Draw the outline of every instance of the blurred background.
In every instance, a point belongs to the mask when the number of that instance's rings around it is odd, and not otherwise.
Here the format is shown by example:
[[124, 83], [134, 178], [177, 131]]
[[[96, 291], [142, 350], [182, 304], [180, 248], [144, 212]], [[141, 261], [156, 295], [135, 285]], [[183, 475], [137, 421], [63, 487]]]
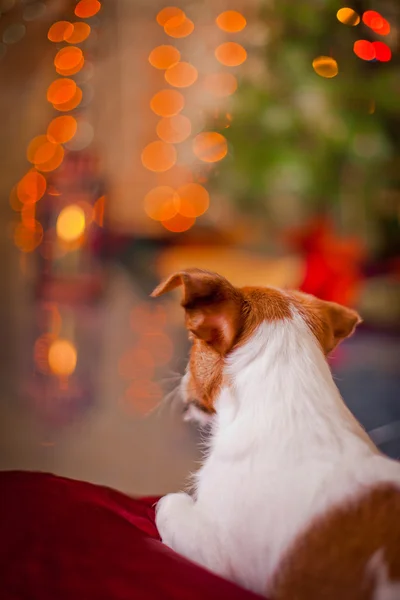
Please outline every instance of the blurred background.
[[355, 0], [348, 4], [335, 0], [182, 0], [176, 7], [159, 0], [46, 0], [0, 0], [0, 75], [2, 79], [0, 145], [2, 249], [0, 319], [1, 334], [0, 459], [1, 469], [36, 469], [109, 485], [134, 494], [159, 494], [176, 489], [198, 461], [198, 431], [182, 421], [182, 406], [174, 391], [185, 366], [188, 348], [178, 297], [149, 301], [149, 294], [160, 279], [184, 267], [195, 266], [220, 272], [237, 285], [269, 285], [300, 289], [359, 309], [365, 322], [332, 356], [332, 367], [343, 398], [384, 452], [400, 458], [400, 72], [399, 68], [400, 10], [397, 0]]

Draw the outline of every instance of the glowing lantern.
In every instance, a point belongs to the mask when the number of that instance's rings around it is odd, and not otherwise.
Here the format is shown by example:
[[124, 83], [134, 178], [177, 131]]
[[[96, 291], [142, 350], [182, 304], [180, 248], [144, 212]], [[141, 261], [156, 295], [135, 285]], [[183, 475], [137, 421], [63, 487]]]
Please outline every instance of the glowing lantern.
[[230, 10], [222, 13], [217, 17], [216, 22], [217, 26], [224, 31], [232, 33], [238, 32], [244, 29], [246, 25], [246, 20], [241, 13], [236, 11]]
[[370, 61], [376, 58], [375, 48], [371, 42], [364, 40], [359, 40], [354, 43], [353, 51], [356, 55], [363, 60]]
[[86, 222], [84, 210], [79, 205], [71, 205], [62, 209], [58, 217], [56, 225], [56, 229], [58, 237], [65, 242], [73, 242], [79, 239], [84, 233]]
[[353, 9], [349, 8], [343, 8], [338, 10], [337, 15], [337, 19], [342, 23], [346, 25], [353, 26], [357, 26], [360, 22], [360, 18], [359, 16]]
[[156, 132], [162, 141], [172, 144], [181, 143], [191, 135], [191, 121], [185, 116], [179, 114], [172, 117], [161, 119], [157, 125]]
[[151, 100], [150, 106], [154, 113], [163, 117], [170, 117], [179, 113], [184, 107], [185, 102], [182, 94], [175, 90], [164, 89], [155, 94]]
[[194, 66], [187, 62], [179, 62], [167, 69], [165, 73], [165, 78], [168, 83], [173, 86], [182, 88], [191, 86], [198, 78], [198, 74], [197, 70]]
[[81, 18], [89, 18], [95, 15], [100, 10], [101, 6], [100, 2], [97, 0], [80, 0], [75, 8], [75, 15]]
[[75, 346], [69, 340], [63, 339], [57, 339], [51, 343], [48, 353], [48, 363], [50, 368], [53, 373], [59, 376], [66, 377], [72, 375], [76, 368], [77, 360], [77, 352]]
[[174, 46], [168, 45], [162, 45], [153, 49], [149, 56], [148, 60], [153, 67], [164, 70], [169, 68], [180, 61], [180, 52]]
[[215, 55], [218, 61], [222, 64], [226, 66], [231, 67], [237, 66], [245, 62], [247, 57], [247, 53], [245, 49], [240, 44], [233, 42], [227, 42], [218, 46], [215, 51]]
[[195, 218], [200, 216], [206, 212], [209, 206], [210, 199], [207, 190], [201, 185], [197, 183], [189, 183], [189, 184], [182, 186], [177, 189], [178, 201], [178, 210], [180, 215], [190, 218]]
[[204, 132], [197, 135], [193, 141], [193, 150], [195, 155], [201, 160], [209, 163], [216, 162], [223, 159], [227, 154], [228, 151], [227, 142], [224, 136], [216, 132]]
[[158, 186], [150, 191], [144, 198], [144, 209], [147, 215], [153, 220], [160, 221], [171, 219], [178, 213], [175, 190], [168, 186]]
[[330, 57], [324, 56], [319, 56], [313, 60], [312, 66], [315, 72], [322, 77], [327, 78], [332, 78], [337, 75], [339, 71], [337, 61]]

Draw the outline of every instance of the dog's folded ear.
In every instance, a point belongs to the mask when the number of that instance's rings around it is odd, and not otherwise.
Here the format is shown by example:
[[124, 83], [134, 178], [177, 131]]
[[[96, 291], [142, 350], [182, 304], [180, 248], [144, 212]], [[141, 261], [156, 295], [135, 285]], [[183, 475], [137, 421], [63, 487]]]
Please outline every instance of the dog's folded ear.
[[157, 297], [178, 287], [183, 286], [183, 298], [181, 304], [185, 310], [186, 318], [186, 327], [198, 338], [210, 345], [221, 355], [226, 354], [233, 346], [239, 331], [239, 317], [243, 302], [243, 298], [241, 292], [235, 288], [223, 277], [214, 273], [198, 269], [188, 269], [174, 274], [155, 288], [150, 296]]
[[333, 302], [325, 302], [323, 304], [323, 309], [324, 315], [330, 327], [332, 339], [331, 344], [333, 349], [343, 340], [351, 336], [354, 332], [356, 328], [362, 321], [360, 315], [354, 310]]

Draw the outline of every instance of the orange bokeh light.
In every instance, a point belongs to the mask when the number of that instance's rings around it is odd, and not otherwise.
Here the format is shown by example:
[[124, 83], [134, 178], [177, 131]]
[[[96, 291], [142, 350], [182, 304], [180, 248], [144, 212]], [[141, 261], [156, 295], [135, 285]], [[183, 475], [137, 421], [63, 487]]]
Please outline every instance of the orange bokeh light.
[[167, 69], [165, 73], [165, 78], [168, 83], [173, 86], [182, 88], [191, 86], [197, 80], [198, 76], [198, 71], [194, 66], [187, 62], [179, 62]]
[[160, 26], [164, 27], [167, 22], [172, 19], [175, 18], [183, 22], [186, 17], [184, 12], [180, 8], [174, 7], [166, 7], [161, 10], [157, 15], [156, 20]]
[[246, 27], [246, 20], [242, 14], [233, 10], [229, 10], [222, 13], [217, 17], [216, 22], [217, 25], [221, 30], [232, 33], [238, 32], [242, 30]]
[[144, 200], [144, 209], [147, 215], [153, 220], [160, 221], [168, 220], [174, 217], [178, 211], [176, 197], [176, 193], [173, 188], [166, 186], [158, 186], [149, 191]]
[[48, 143], [48, 139], [46, 135], [39, 135], [32, 139], [28, 146], [27, 151], [27, 157], [28, 161], [34, 164], [36, 161], [36, 156], [40, 148]]
[[68, 70], [73, 69], [79, 65], [82, 60], [83, 56], [82, 50], [75, 46], [69, 46], [63, 48], [58, 51], [54, 59], [54, 64], [57, 69], [63, 70]]
[[56, 339], [50, 344], [48, 355], [48, 363], [51, 371], [58, 376], [65, 377], [72, 375], [75, 370], [77, 362], [77, 352], [75, 346], [69, 340], [63, 339]]
[[61, 112], [67, 112], [72, 110], [76, 108], [80, 103], [82, 99], [82, 90], [78, 87], [76, 87], [76, 90], [74, 96], [67, 101], [62, 103], [53, 103], [53, 107], [57, 110]]
[[93, 219], [98, 226], [103, 227], [104, 223], [105, 202], [106, 198], [104, 194], [96, 201], [93, 207]]
[[162, 223], [163, 227], [169, 231], [176, 233], [182, 233], [188, 230], [193, 226], [195, 222], [195, 218], [186, 217], [180, 214], [177, 214], [172, 218], [168, 220], [163, 220]]
[[180, 215], [190, 218], [195, 218], [200, 216], [206, 212], [209, 206], [210, 200], [208, 191], [201, 185], [197, 183], [189, 183], [189, 184], [182, 186], [177, 189], [178, 203], [178, 211]]
[[166, 22], [164, 29], [165, 33], [171, 37], [176, 38], [183, 38], [189, 36], [193, 32], [194, 28], [194, 24], [189, 18], [185, 18], [182, 22], [179, 17], [174, 17]]
[[178, 49], [171, 45], [162, 45], [153, 49], [148, 58], [151, 65], [156, 68], [162, 70], [167, 69], [179, 62], [180, 58], [180, 53]]
[[155, 94], [151, 100], [150, 106], [154, 113], [163, 117], [171, 117], [179, 113], [184, 107], [185, 101], [183, 96], [179, 91], [166, 89]]
[[188, 117], [179, 114], [168, 118], [163, 118], [158, 122], [156, 130], [158, 136], [165, 142], [173, 144], [180, 143], [189, 137], [191, 133], [191, 123]]
[[54, 118], [49, 125], [47, 129], [47, 137], [51, 142], [56, 143], [65, 143], [73, 138], [77, 130], [77, 122], [75, 118], [69, 115], [65, 115]]
[[81, 60], [75, 67], [74, 67], [70, 69], [62, 69], [56, 68], [56, 72], [61, 75], [67, 77], [68, 77], [77, 73], [82, 69], [85, 63], [85, 60], [83, 56]]
[[80, 0], [75, 8], [75, 15], [81, 18], [89, 18], [93, 16], [99, 12], [101, 5], [98, 0]]
[[227, 155], [228, 149], [227, 142], [224, 136], [216, 132], [203, 132], [196, 136], [193, 141], [193, 150], [196, 157], [205, 162], [210, 163], [220, 161]]
[[376, 11], [371, 10], [364, 12], [362, 19], [365, 25], [366, 25], [370, 28], [376, 33], [380, 35], [388, 35], [390, 32], [390, 26], [389, 22], [385, 19]]
[[155, 371], [155, 364], [154, 359], [148, 350], [137, 347], [139, 348], [134, 348], [126, 352], [119, 361], [118, 369], [120, 377], [125, 380], [131, 380], [136, 379], [147, 380], [153, 378]]
[[33, 219], [31, 222], [30, 220], [28, 228], [24, 223], [19, 223], [16, 227], [14, 233], [14, 242], [17, 247], [23, 252], [29, 253], [35, 250], [39, 246], [42, 241], [43, 237], [43, 228], [41, 224], [37, 221]]
[[64, 156], [64, 150], [62, 146], [58, 144], [53, 144], [54, 148], [54, 153], [49, 160], [41, 163], [36, 163], [35, 165], [38, 170], [44, 172], [49, 172], [54, 170], [58, 168], [61, 164], [63, 160]]
[[376, 56], [375, 50], [373, 45], [371, 42], [364, 40], [359, 40], [354, 43], [353, 51], [356, 55], [363, 60], [368, 61], [373, 60]]
[[35, 170], [31, 170], [18, 182], [16, 189], [16, 193], [19, 200], [22, 204], [29, 203], [34, 203], [42, 198], [46, 190], [46, 178]]
[[35, 165], [40, 165], [48, 162], [52, 160], [57, 150], [57, 144], [50, 141], [46, 141], [46, 142], [40, 145], [37, 149], [34, 155], [34, 161], [33, 161]]
[[91, 27], [87, 23], [83, 22], [73, 22], [73, 30], [70, 35], [64, 36], [64, 40], [70, 44], [77, 44], [83, 42], [90, 35], [91, 31]]
[[74, 96], [76, 94], [77, 86], [74, 80], [70, 79], [58, 78], [50, 84], [47, 90], [47, 99], [50, 103], [55, 104], [61, 104], [70, 101]]
[[165, 142], [158, 140], [147, 145], [144, 149], [141, 156], [142, 164], [149, 170], [157, 172], [164, 172], [171, 168], [176, 162], [177, 154], [174, 146]]
[[55, 341], [56, 337], [53, 333], [45, 333], [38, 338], [35, 343], [33, 353], [35, 363], [38, 370], [47, 375], [50, 371], [48, 359], [49, 350], [52, 343]]
[[226, 73], [223, 72], [219, 73], [213, 73], [205, 76], [203, 84], [205, 89], [210, 93], [218, 97], [226, 97], [233, 94], [237, 88], [237, 81], [235, 77], [230, 73]]
[[53, 23], [49, 29], [48, 34], [48, 38], [50, 41], [58, 43], [63, 41], [73, 33], [74, 28], [73, 24], [67, 21], [58, 21]]
[[231, 67], [237, 66], [245, 62], [247, 57], [247, 53], [243, 46], [237, 43], [233, 42], [225, 42], [217, 47], [215, 51], [215, 55], [218, 61], [222, 64], [226, 66]]

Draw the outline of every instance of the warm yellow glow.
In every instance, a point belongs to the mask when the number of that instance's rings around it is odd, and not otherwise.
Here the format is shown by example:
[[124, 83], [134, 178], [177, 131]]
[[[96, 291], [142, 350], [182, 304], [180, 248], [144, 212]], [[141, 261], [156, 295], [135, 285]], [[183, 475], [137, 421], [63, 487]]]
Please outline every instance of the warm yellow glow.
[[359, 16], [353, 9], [344, 7], [338, 10], [337, 15], [337, 19], [342, 23], [346, 25], [353, 26], [357, 26], [360, 22], [360, 18]]
[[172, 117], [166, 118], [162, 118], [158, 123], [156, 129], [157, 135], [165, 142], [172, 144], [181, 143], [191, 135], [191, 123], [188, 117], [179, 114]]
[[171, 117], [179, 113], [184, 107], [185, 101], [183, 95], [179, 92], [175, 90], [165, 89], [155, 94], [151, 100], [150, 106], [154, 113], [163, 117]]
[[57, 339], [51, 343], [48, 353], [48, 361], [51, 371], [58, 376], [66, 377], [72, 375], [76, 368], [77, 360], [77, 352], [75, 346], [69, 340], [63, 339]]
[[233, 42], [227, 42], [218, 46], [215, 51], [215, 55], [218, 61], [222, 64], [226, 66], [231, 67], [237, 66], [241, 64], [245, 61], [247, 57], [247, 53], [245, 49], [240, 44]]
[[77, 205], [71, 205], [62, 209], [57, 219], [56, 228], [57, 234], [60, 239], [65, 242], [73, 242], [79, 239], [84, 234], [86, 223], [85, 214], [82, 208]]
[[315, 72], [322, 77], [327, 78], [332, 78], [336, 76], [339, 71], [337, 62], [333, 58], [325, 56], [321, 56], [314, 59], [312, 65]]
[[224, 136], [216, 132], [203, 132], [196, 136], [193, 141], [193, 150], [195, 155], [202, 161], [210, 163], [216, 162], [223, 159], [227, 155], [228, 149], [227, 142]]
[[179, 62], [167, 69], [165, 73], [165, 78], [168, 83], [172, 86], [182, 88], [191, 86], [197, 80], [198, 76], [197, 70], [194, 66], [187, 62]]
[[56, 143], [65, 143], [73, 138], [77, 130], [77, 122], [75, 118], [69, 115], [65, 115], [54, 118], [49, 125], [47, 131], [47, 137], [51, 142]]
[[148, 60], [152, 66], [158, 69], [164, 70], [169, 68], [180, 61], [180, 53], [178, 49], [171, 45], [162, 45], [153, 49], [149, 56]]
[[242, 14], [233, 10], [229, 10], [222, 13], [217, 17], [216, 22], [217, 26], [224, 31], [232, 33], [238, 32], [244, 29], [246, 25], [246, 20]]

